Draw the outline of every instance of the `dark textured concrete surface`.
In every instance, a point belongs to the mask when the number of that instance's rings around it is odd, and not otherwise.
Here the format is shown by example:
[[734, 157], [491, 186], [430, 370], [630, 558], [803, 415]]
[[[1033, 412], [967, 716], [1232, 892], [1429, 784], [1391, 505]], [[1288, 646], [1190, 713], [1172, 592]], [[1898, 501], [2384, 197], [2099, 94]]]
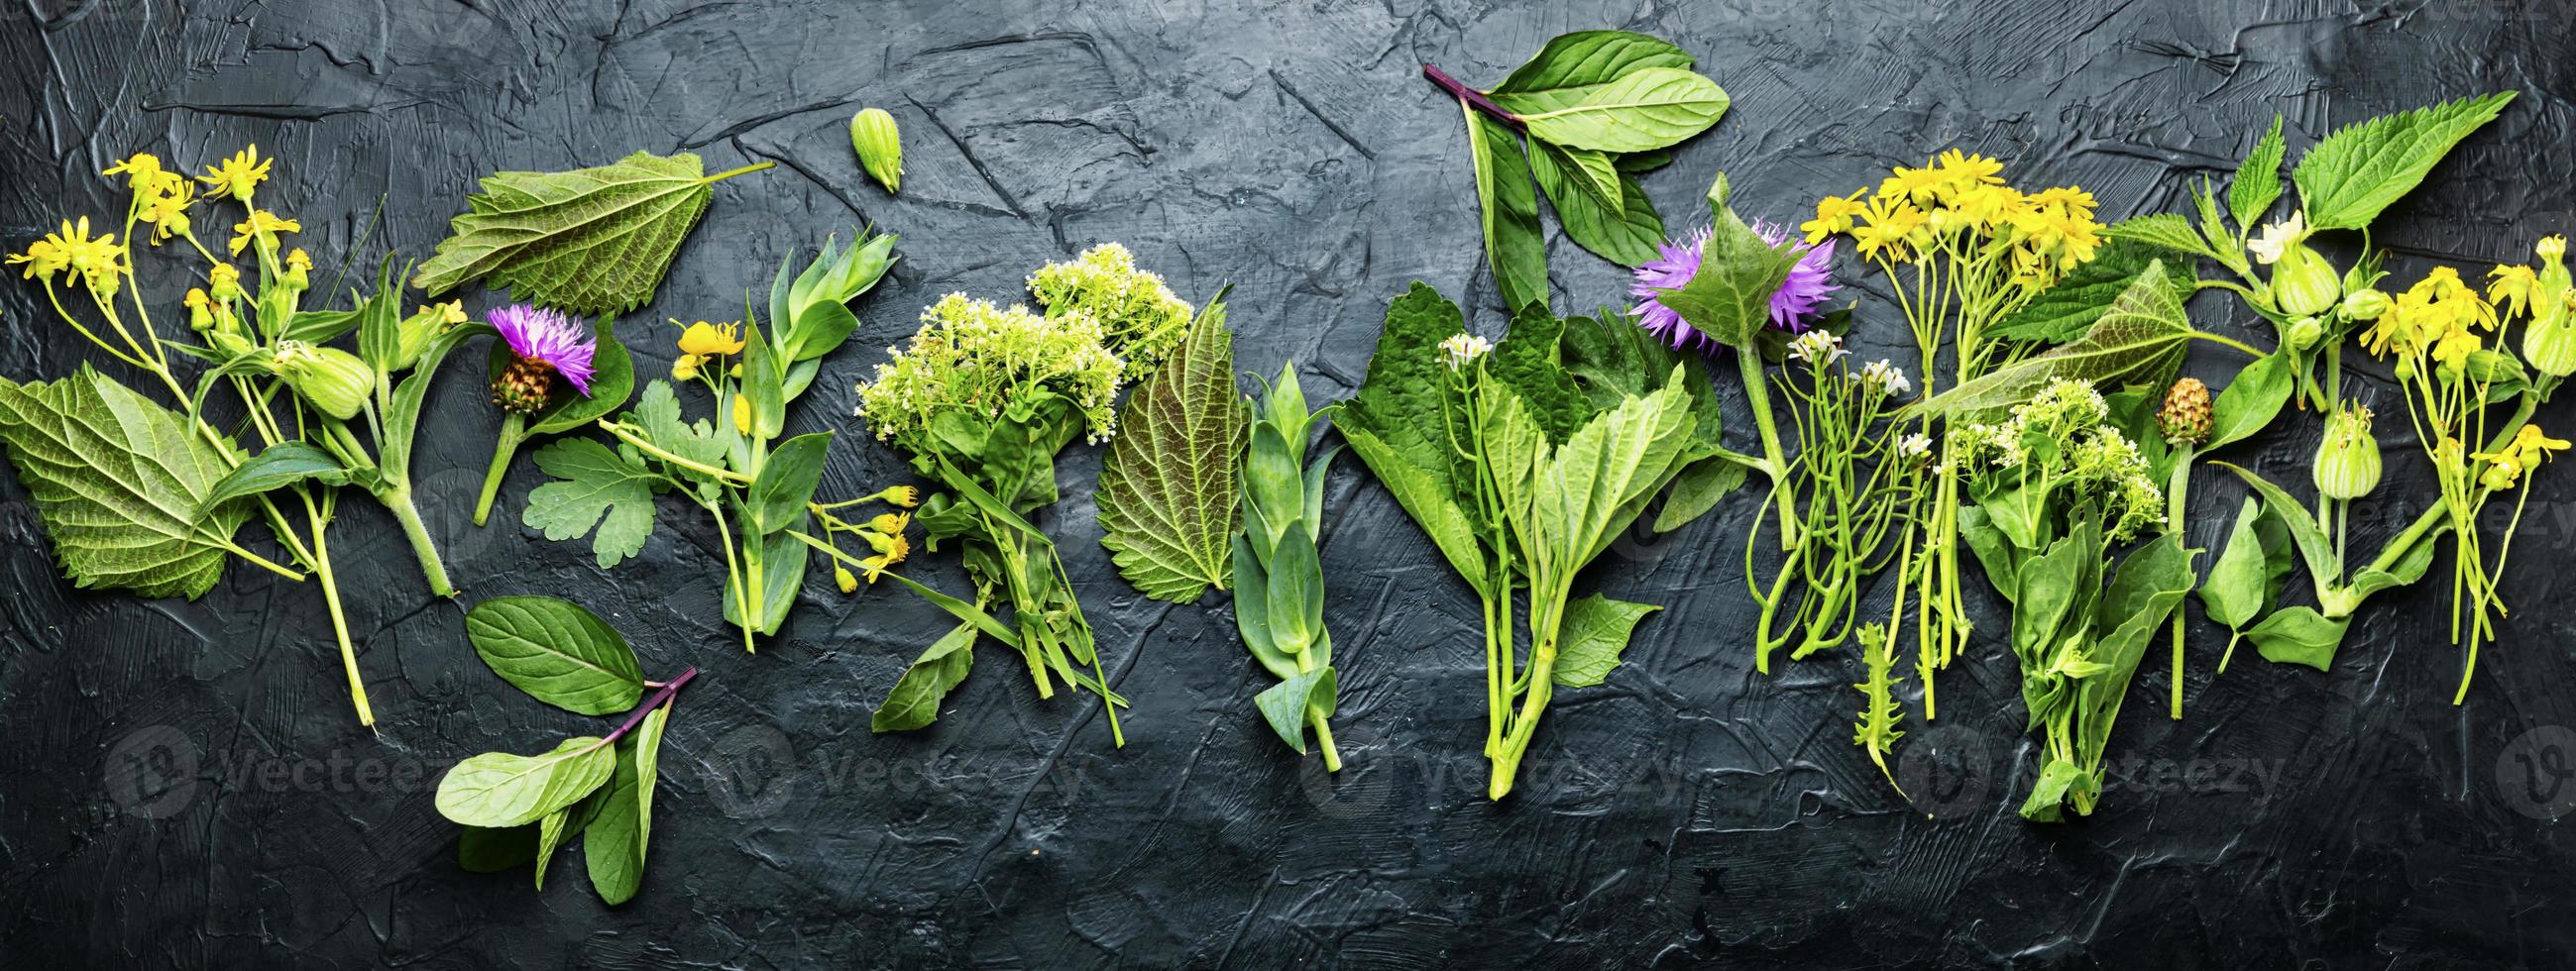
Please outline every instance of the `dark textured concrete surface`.
[[[1737, 569], [1750, 496], [1676, 535], [1621, 544], [1588, 581], [1620, 597], [1666, 604], [1605, 686], [1561, 694], [1510, 803], [1484, 800], [1475, 602], [1356, 462], [1333, 479], [1325, 557], [1343, 668], [1340, 777], [1287, 754], [1250, 707], [1261, 687], [1223, 608], [1144, 601], [1111, 572], [1090, 513], [1097, 450], [1069, 451], [1057, 532], [1131, 713], [1123, 752], [1087, 700], [1037, 701], [1017, 659], [995, 646], [931, 731], [875, 738], [866, 717], [941, 616], [891, 587], [845, 600], [817, 573], [784, 635], [747, 657], [720, 622], [713, 529], [674, 505], [640, 559], [603, 574], [586, 551], [514, 525], [536, 473], [522, 461], [490, 530], [465, 524], [495, 423], [465, 366], [443, 377], [417, 477], [464, 600], [429, 598], [388, 519], [355, 496], [334, 535], [382, 735], [354, 724], [316, 592], [242, 567], [197, 603], [80, 593], [60, 579], [14, 479], [0, 530], [0, 966], [43, 967], [1465, 966], [2559, 968], [2576, 962], [2563, 815], [2576, 800], [2576, 682], [2557, 582], [2576, 535], [2569, 472], [2543, 474], [2502, 591], [2517, 609], [2460, 708], [2439, 582], [2377, 600], [2329, 674], [2250, 660], [2211, 680], [2219, 632], [2200, 628], [2186, 722], [2164, 721], [2156, 657], [2112, 746], [2116, 778], [2096, 817], [2043, 828], [2013, 818], [2029, 751], [2009, 655], [1989, 644], [1942, 684], [1943, 719], [1908, 736], [1909, 758], [1967, 770], [1909, 809], [1849, 741], [1856, 664], [1827, 657], [1757, 679], [1737, 635], [1751, 618]], [[1722, 167], [1747, 212], [1783, 218], [1890, 165], [1954, 146], [2004, 157], [2014, 179], [2088, 186], [2112, 216], [2181, 207], [2187, 182], [2226, 171], [2276, 111], [2298, 149], [2339, 122], [2504, 86], [2525, 96], [2385, 223], [2380, 242], [2472, 272], [2576, 221], [2576, 39], [2564, 1], [1746, 0], [1704, 3], [676, 3], [27, 0], [0, 14], [0, 234], [13, 250], [64, 215], [114, 213], [123, 191], [95, 173], [136, 149], [199, 166], [251, 141], [280, 160], [265, 197], [296, 211], [328, 266], [383, 201], [385, 243], [420, 258], [484, 172], [599, 164], [638, 148], [781, 166], [724, 184], [657, 301], [624, 328], [651, 372], [670, 361], [668, 318], [730, 317], [786, 254], [866, 222], [903, 234], [901, 263], [792, 425], [843, 428], [852, 384], [941, 292], [1010, 296], [1031, 267], [1119, 239], [1194, 298], [1228, 282], [1246, 371], [1300, 361], [1315, 392], [1345, 394], [1363, 372], [1385, 302], [1414, 279], [1475, 296], [1479, 329], [1501, 327], [1481, 262], [1459, 113], [1416, 75], [1424, 60], [1488, 85], [1559, 31], [1619, 25], [1678, 40], [1735, 96], [1734, 111], [1646, 185], [1677, 222]], [[567, 856], [541, 895], [525, 874], [462, 874], [430, 795], [438, 771], [476, 751], [540, 749], [589, 724], [518, 695], [473, 658], [461, 620], [472, 598], [510, 592], [572, 597], [613, 619], [657, 673], [702, 665], [671, 722], [643, 895], [607, 910]], [[0, 374], [51, 377], [97, 356], [13, 277], [0, 286]], [[909, 173], [894, 199], [863, 181], [843, 133], [850, 112], [873, 103], [900, 119]], [[854, 435], [836, 447], [824, 491], [854, 495], [902, 478], [899, 457]], [[2297, 416], [2236, 456], [2300, 482], [2317, 423]], [[1560, 307], [1615, 300], [1616, 269], [1559, 245]], [[2406, 425], [2388, 421], [2392, 497], [2428, 494]], [[2214, 546], [2239, 489], [2204, 475], [2193, 538]], [[1864, 333], [1883, 348], [1901, 339], [1883, 293], [1864, 294]], [[2394, 390], [2364, 364], [2355, 387], [2395, 414]], [[931, 555], [915, 575], [957, 590], [954, 559]], [[2205, 300], [2208, 327], [2246, 326]]]

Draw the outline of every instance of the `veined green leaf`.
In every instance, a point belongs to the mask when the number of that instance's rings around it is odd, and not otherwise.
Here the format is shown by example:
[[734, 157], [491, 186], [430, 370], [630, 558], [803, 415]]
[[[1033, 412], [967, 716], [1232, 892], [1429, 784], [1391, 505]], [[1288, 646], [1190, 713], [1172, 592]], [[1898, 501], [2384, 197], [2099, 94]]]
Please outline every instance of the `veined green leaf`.
[[[1532, 141], [1529, 159], [1543, 189], [1555, 200], [1560, 194], [1585, 196], [1595, 203], [1595, 209], [1614, 213], [1620, 211], [1622, 190], [1620, 176], [1609, 154], [1594, 150], [1574, 149], [1542, 141]], [[1549, 188], [1552, 181], [1558, 188]]]
[[2004, 365], [1914, 406], [1932, 414], [1953, 416], [1982, 415], [2024, 401], [2053, 378], [2087, 380], [2099, 387], [2115, 388], [2133, 384], [2165, 385], [2195, 333], [2171, 282], [2157, 261], [2144, 270], [2081, 338], [2054, 349]]
[[288, 440], [268, 447], [228, 473], [208, 490], [202, 501], [207, 507], [219, 510], [230, 500], [263, 493], [305, 481], [316, 481], [335, 486], [348, 484], [350, 472], [341, 462], [319, 448], [299, 440]]
[[2305, 665], [2321, 671], [2330, 670], [2332, 662], [2350, 622], [2350, 617], [2328, 619], [2305, 604], [2279, 609], [2245, 632], [2244, 636], [2255, 643], [2259, 652], [2267, 661]]
[[219, 579], [232, 535], [250, 515], [247, 505], [207, 499], [229, 470], [225, 452], [239, 453], [228, 441], [220, 449], [196, 433], [186, 419], [84, 365], [71, 376], [52, 382], [20, 384], [0, 379], [0, 439], [32, 499], [66, 577], [82, 588], [125, 588], [145, 597], [200, 596]]
[[1605, 199], [1588, 173], [1573, 170], [1559, 157], [1570, 151], [1539, 141], [1530, 158], [1536, 179], [1554, 208], [1566, 236], [1594, 254], [1628, 268], [1654, 259], [1665, 232], [1662, 221], [1634, 175], [1607, 172], [1616, 195]]
[[554, 479], [533, 489], [521, 517], [525, 525], [542, 530], [549, 540], [561, 541], [578, 537], [599, 527], [592, 544], [597, 564], [605, 570], [640, 552], [654, 527], [653, 476], [600, 443], [583, 437], [553, 441], [535, 454], [537, 466]]
[[2267, 133], [2259, 139], [2238, 168], [2229, 186], [2228, 201], [2231, 214], [2240, 228], [2251, 230], [2256, 226], [2282, 194], [2280, 170], [2285, 154], [2282, 117], [2277, 114]]
[[2311, 575], [2319, 601], [2324, 601], [2331, 585], [2342, 575], [2342, 566], [2332, 543], [2324, 531], [2297, 500], [2252, 470], [2224, 462], [2213, 462], [2236, 474], [2255, 490], [2264, 504], [2267, 513], [2286, 528]]
[[1693, 56], [1675, 45], [1651, 36], [1626, 31], [1596, 30], [1568, 33], [1551, 39], [1542, 50], [1487, 93], [1498, 105], [1516, 114], [1553, 110], [1579, 103], [1594, 89], [1636, 70], [1652, 67], [1688, 69], [1696, 65]]
[[1326, 666], [1296, 674], [1259, 693], [1254, 700], [1266, 721], [1287, 744], [1300, 754], [1308, 752], [1305, 727], [1311, 710], [1329, 718], [1334, 711], [1337, 689], [1337, 674], [1332, 668]]
[[649, 303], [683, 239], [701, 216], [713, 192], [700, 160], [693, 152], [661, 157], [639, 151], [613, 164], [558, 173], [502, 172], [481, 179], [482, 192], [468, 196], [469, 210], [451, 220], [451, 234], [413, 276], [413, 285], [436, 295], [485, 275], [509, 286], [517, 297], [584, 314], [615, 313]]
[[534, 878], [535, 888], [541, 891], [552, 858], [564, 839], [573, 834], [567, 832], [570, 825], [573, 807], [567, 807], [548, 814], [537, 825], [538, 840], [534, 858], [535, 867]]
[[2200, 446], [2205, 451], [2250, 437], [2272, 421], [2291, 394], [2296, 366], [2285, 352], [2276, 351], [2242, 368], [2216, 398], [2212, 412], [2212, 429], [2207, 441]]
[[506, 596], [482, 600], [465, 617], [469, 640], [493, 672], [538, 700], [584, 715], [607, 715], [629, 710], [640, 701], [644, 684], [636, 656], [623, 637], [592, 612], [573, 603], [545, 596]]
[[2232, 629], [2242, 629], [2271, 599], [2266, 552], [2259, 527], [2263, 509], [2256, 499], [2249, 497], [2243, 502], [2226, 544], [2198, 593], [2209, 619]]
[[672, 705], [668, 701], [647, 713], [641, 724], [616, 745], [614, 771], [608, 784], [601, 789], [599, 813], [590, 822], [584, 837], [584, 855], [591, 883], [605, 904], [613, 906], [629, 901], [639, 890], [650, 832], [653, 797], [658, 777], [658, 749]]
[[1651, 151], [1676, 144], [1711, 127], [1730, 105], [1728, 95], [1712, 80], [1684, 68], [1649, 67], [1636, 69], [1585, 93], [1579, 101], [1560, 108], [1519, 115], [1531, 138], [1570, 147], [1615, 152]]
[[1635, 626], [1650, 614], [1664, 608], [1658, 605], [1616, 601], [1597, 593], [1569, 601], [1559, 632], [1559, 648], [1552, 681], [1559, 687], [1586, 687], [1601, 684], [1619, 662], [1632, 637]]
[[2100, 249], [2094, 261], [2081, 265], [2013, 314], [1983, 332], [1984, 339], [2026, 341], [2055, 344], [2076, 340], [2092, 327], [2148, 267], [2161, 265], [2178, 292], [2187, 292], [2194, 282], [2188, 266], [2179, 261], [2160, 262], [2157, 248], [2135, 239], [2116, 239]]
[[[1191, 326], [1185, 338], [1123, 406], [1116, 436], [1098, 478], [1097, 503], [1104, 544], [1123, 577], [1149, 597], [1179, 603], [1196, 601], [1210, 585], [1223, 589], [1231, 579], [1231, 539], [1242, 526], [1237, 470], [1250, 436], [1249, 411], [1235, 387], [1232, 344], [1222, 303], [1211, 303]], [[1285, 474], [1292, 483], [1297, 479], [1293, 463]]]
[[2189, 255], [2218, 259], [2206, 241], [2185, 216], [2169, 213], [2160, 213], [2130, 218], [2105, 227], [2104, 234], [2114, 240], [2130, 240]]
[[2367, 227], [2378, 214], [2416, 187], [2456, 144], [2498, 115], [2517, 93], [2507, 91], [2474, 98], [2457, 100], [2375, 118], [2334, 131], [2304, 154], [2292, 175], [2312, 229], [2359, 229]]
[[813, 493], [819, 483], [833, 434], [830, 430], [797, 436], [780, 443], [762, 464], [759, 474], [749, 486], [745, 502], [750, 527], [760, 535], [767, 536], [801, 522]]
[[1509, 128], [1462, 104], [1468, 127], [1487, 255], [1506, 305], [1515, 308], [1533, 303], [1546, 304], [1549, 290], [1544, 236], [1539, 219], [1533, 177], [1519, 137]]
[[871, 717], [871, 733], [912, 730], [929, 725], [937, 719], [940, 702], [964, 680], [973, 664], [972, 647], [979, 633], [972, 622], [963, 622], [933, 643], [915, 659]]
[[1713, 218], [1712, 232], [1704, 248], [1699, 269], [1683, 287], [1657, 290], [1658, 299], [1699, 332], [1731, 347], [1744, 348], [1769, 321], [1771, 298], [1796, 264], [1795, 240], [1773, 247], [1729, 209], [1721, 208]]
[[608, 781], [615, 769], [612, 747], [602, 738], [585, 736], [566, 740], [554, 750], [538, 756], [522, 756], [504, 752], [487, 753], [469, 758], [450, 770], [439, 784], [435, 806], [449, 820], [468, 826], [509, 827], [535, 823], [548, 814], [579, 801]]
[[1748, 477], [1748, 458], [1731, 454], [1699, 459], [1682, 468], [1672, 484], [1671, 492], [1651, 527], [1657, 532], [1670, 532], [1705, 514], [1727, 495], [1740, 488]]

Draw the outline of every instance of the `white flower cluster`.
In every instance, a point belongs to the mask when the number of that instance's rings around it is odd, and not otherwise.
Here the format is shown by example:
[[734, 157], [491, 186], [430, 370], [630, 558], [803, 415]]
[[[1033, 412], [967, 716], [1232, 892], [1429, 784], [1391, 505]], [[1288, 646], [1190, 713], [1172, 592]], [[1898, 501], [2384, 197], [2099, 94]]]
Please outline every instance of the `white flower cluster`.
[[1806, 362], [1817, 368], [1828, 366], [1850, 352], [1843, 347], [1840, 337], [1822, 330], [1810, 330], [1792, 339], [1789, 344], [1787, 354], [1790, 359]]
[[1137, 269], [1132, 253], [1119, 243], [1109, 242], [1091, 247], [1072, 261], [1048, 264], [1029, 276], [1026, 284], [1050, 317], [1071, 313], [1087, 313], [1098, 321], [1106, 337], [1105, 343], [1126, 361], [1128, 381], [1140, 379], [1152, 370], [1184, 337], [1195, 312], [1190, 304], [1173, 293], [1157, 273]]
[[1863, 385], [1883, 393], [1890, 397], [1901, 398], [1913, 392], [1910, 381], [1903, 371], [1888, 359], [1883, 358], [1864, 366], [1858, 378]]
[[931, 422], [940, 412], [965, 411], [985, 420], [998, 416], [1021, 395], [1042, 388], [1063, 396], [1083, 413], [1091, 441], [1107, 439], [1114, 431], [1112, 407], [1126, 363], [1109, 349], [1099, 319], [1081, 310], [1038, 316], [1022, 306], [1003, 307], [954, 292], [923, 312], [921, 326], [907, 347], [889, 348], [891, 360], [877, 366], [875, 381], [859, 386], [859, 405], [853, 417], [868, 417], [879, 440], [910, 438], [927, 433]]
[[[2026, 481], [2034, 473], [2099, 504], [2108, 536], [2122, 541], [2164, 521], [2164, 494], [2150, 474], [2150, 463], [2129, 438], [2107, 423], [2108, 405], [2089, 382], [2055, 379], [2029, 401], [2014, 408], [2007, 422], [1954, 427], [1949, 434], [1949, 462], [1966, 469], [2021, 470]], [[2033, 440], [2042, 443], [2043, 464], [2031, 468]]]

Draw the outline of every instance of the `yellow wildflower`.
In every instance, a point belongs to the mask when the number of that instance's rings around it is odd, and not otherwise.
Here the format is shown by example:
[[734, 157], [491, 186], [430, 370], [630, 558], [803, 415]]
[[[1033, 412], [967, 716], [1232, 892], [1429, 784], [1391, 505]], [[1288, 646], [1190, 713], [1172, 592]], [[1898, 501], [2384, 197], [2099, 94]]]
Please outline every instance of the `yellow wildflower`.
[[197, 178], [218, 191], [217, 195], [227, 195], [246, 204], [252, 199], [255, 186], [266, 178], [273, 161], [258, 158], [257, 146], [253, 144], [220, 164], [209, 168], [208, 174]]
[[151, 240], [156, 246], [174, 236], [186, 236], [192, 229], [186, 211], [195, 201], [195, 185], [183, 176], [164, 173], [150, 192], [139, 195], [137, 218], [156, 227]]
[[674, 361], [671, 372], [672, 379], [681, 383], [696, 379], [704, 359], [692, 354], [683, 354]]
[[2535, 467], [2552, 452], [2566, 450], [2571, 447], [2571, 441], [2549, 437], [2538, 425], [2526, 424], [2517, 430], [2516, 436], [2493, 453], [2477, 453], [2472, 458], [2500, 462], [2511, 462], [2521, 468]]
[[2534, 269], [2526, 265], [2498, 265], [2489, 272], [2490, 283], [2486, 292], [2486, 299], [2491, 303], [2503, 307], [2507, 316], [2520, 316], [2526, 313], [2528, 306], [2539, 299], [2539, 279]]
[[2454, 368], [2462, 367], [2469, 356], [2482, 349], [2482, 340], [2469, 328], [2455, 322], [2433, 345], [2430, 356], [2438, 363]]
[[738, 432], [747, 435], [751, 433], [752, 423], [752, 412], [748, 397], [738, 394], [733, 398], [733, 420]]
[[252, 210], [246, 221], [234, 225], [235, 237], [230, 241], [229, 254], [237, 257], [255, 238], [273, 244], [274, 235], [280, 233], [301, 233], [300, 221], [280, 217], [266, 210]]
[[858, 586], [858, 578], [849, 571], [846, 567], [836, 564], [834, 574], [836, 587], [845, 595], [854, 594]]
[[1925, 214], [1913, 204], [1882, 195], [1870, 200], [1864, 214], [1865, 224], [1856, 225], [1851, 232], [1859, 253], [1865, 258], [1879, 255], [1880, 249], [1890, 250], [1886, 258], [1900, 263], [1908, 258], [1908, 251], [1901, 244], [1927, 220]]
[[240, 271], [231, 264], [218, 262], [210, 266], [208, 275], [210, 295], [217, 303], [229, 303], [245, 295], [240, 285]]
[[165, 171], [157, 156], [147, 153], [136, 153], [103, 171], [102, 175], [127, 175], [129, 189], [140, 195], [157, 186]]
[[1848, 232], [1853, 228], [1853, 217], [1865, 212], [1865, 206], [1858, 201], [1855, 197], [1829, 196], [1817, 202], [1815, 218], [1800, 225], [1800, 229], [1804, 231], [1809, 245], [1814, 245], [1834, 234]]
[[904, 561], [910, 550], [908, 539], [900, 533], [885, 535], [861, 533], [877, 551], [878, 555], [863, 559], [861, 563], [866, 572], [866, 580], [872, 584], [888, 569]]
[[740, 353], [745, 345], [741, 337], [739, 323], [710, 324], [704, 320], [687, 326], [678, 341], [678, 349], [687, 354], [703, 357], [722, 356]]
[[1960, 191], [1951, 206], [1978, 229], [1988, 230], [2005, 223], [2007, 217], [2025, 206], [2025, 201], [2020, 192], [2007, 186], [1987, 184], [1977, 184]]
[[899, 534], [907, 528], [911, 516], [907, 513], [884, 513], [872, 518], [869, 524], [870, 528], [882, 534]]
[[886, 502], [907, 509], [917, 506], [919, 502], [919, 493], [916, 487], [909, 485], [891, 486], [867, 499]]

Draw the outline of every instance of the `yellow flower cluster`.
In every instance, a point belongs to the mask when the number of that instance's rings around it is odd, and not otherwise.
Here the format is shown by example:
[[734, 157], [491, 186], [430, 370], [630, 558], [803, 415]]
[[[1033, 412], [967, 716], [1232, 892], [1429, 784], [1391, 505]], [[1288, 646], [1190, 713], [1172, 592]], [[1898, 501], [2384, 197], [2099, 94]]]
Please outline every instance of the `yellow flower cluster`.
[[103, 171], [102, 175], [125, 175], [132, 195], [132, 211], [135, 219], [155, 226], [151, 241], [155, 246], [175, 236], [185, 237], [191, 229], [187, 210], [196, 200], [196, 185], [185, 174], [164, 169], [158, 157], [147, 153], [138, 153]]
[[2063, 186], [2026, 194], [2004, 183], [2000, 161], [1952, 149], [1921, 168], [1896, 167], [1873, 194], [1867, 189], [1818, 201], [1815, 218], [1800, 225], [1811, 245], [1837, 234], [1850, 234], [1861, 256], [1896, 265], [1948, 251], [1964, 259], [1981, 259], [1989, 246], [2010, 247], [2006, 258], [2016, 284], [2036, 292], [2095, 256], [2104, 239], [2094, 216], [2096, 201], [2087, 190]]
[[101, 300], [109, 299], [118, 291], [126, 255], [124, 248], [118, 245], [113, 232], [91, 237], [89, 219], [83, 216], [77, 222], [65, 221], [60, 230], [30, 244], [24, 252], [7, 255], [6, 264], [24, 265], [23, 278], [31, 279], [42, 278], [49, 286], [57, 273], [69, 272], [69, 283], [86, 288]]
[[2403, 356], [2429, 355], [2434, 361], [2457, 369], [2484, 344], [2477, 330], [2493, 331], [2499, 323], [2495, 308], [2451, 267], [2439, 266], [2398, 296], [2363, 337], [2364, 346], [2372, 355], [2387, 356], [2392, 350]]
[[745, 347], [739, 322], [713, 323], [699, 321], [685, 327], [676, 344], [682, 355], [673, 363], [672, 376], [674, 380], [685, 381], [696, 379], [703, 367], [714, 359], [740, 353]]
[[2567, 450], [2571, 445], [2571, 441], [2549, 437], [2538, 426], [2527, 424], [2519, 429], [2514, 437], [2494, 453], [2476, 453], [2471, 457], [2491, 463], [2478, 481], [2489, 490], [2501, 491], [2512, 487], [2526, 470], [2534, 467], [2551, 452]]

